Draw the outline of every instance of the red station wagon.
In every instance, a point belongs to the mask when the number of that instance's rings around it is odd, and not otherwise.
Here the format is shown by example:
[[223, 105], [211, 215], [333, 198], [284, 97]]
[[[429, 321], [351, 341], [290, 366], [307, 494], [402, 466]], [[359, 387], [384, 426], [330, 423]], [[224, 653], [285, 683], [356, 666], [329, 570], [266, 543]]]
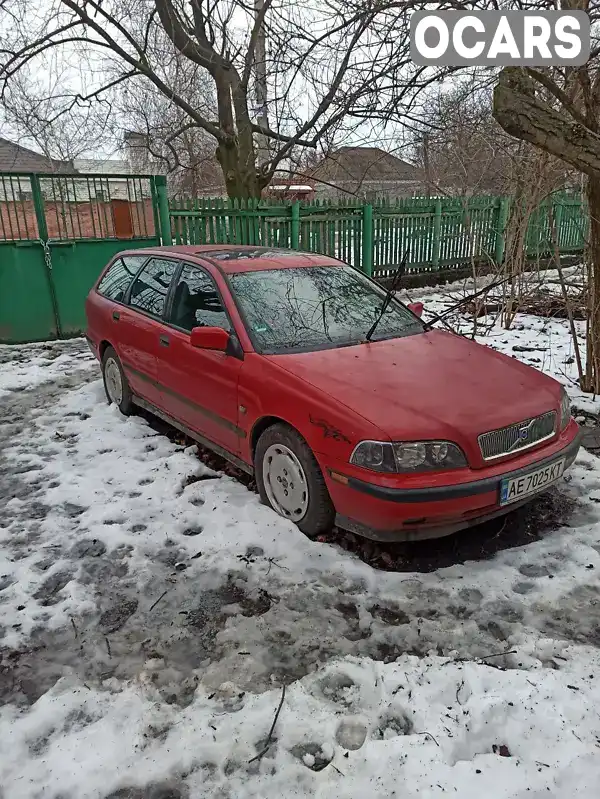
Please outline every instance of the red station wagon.
[[107, 398], [127, 414], [138, 404], [255, 476], [262, 501], [313, 537], [336, 524], [375, 540], [406, 540], [442, 536], [508, 512], [558, 480], [575, 459], [580, 443], [578, 425], [572, 420], [568, 396], [558, 382], [534, 369], [458, 335], [428, 326], [408, 307], [390, 297], [382, 314], [387, 292], [356, 269], [324, 255], [254, 247], [208, 245], [167, 247], [122, 252], [109, 264], [87, 298], [88, 341], [102, 368]]

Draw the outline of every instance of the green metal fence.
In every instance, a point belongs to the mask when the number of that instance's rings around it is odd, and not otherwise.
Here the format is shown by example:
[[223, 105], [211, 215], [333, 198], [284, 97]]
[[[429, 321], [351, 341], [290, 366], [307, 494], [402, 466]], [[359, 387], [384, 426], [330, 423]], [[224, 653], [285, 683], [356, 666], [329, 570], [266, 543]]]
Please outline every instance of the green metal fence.
[[[327, 253], [353, 264], [376, 277], [385, 277], [395, 270], [408, 251], [408, 271], [425, 272], [456, 268], [476, 262], [501, 263], [504, 252], [504, 233], [511, 203], [504, 197], [475, 197], [468, 200], [416, 198], [370, 204], [356, 203], [200, 200], [168, 202], [166, 178], [158, 176], [106, 175], [51, 175], [0, 173], [0, 342], [11, 343], [44, 340], [78, 334], [85, 328], [84, 298], [104, 265], [118, 250], [162, 244], [241, 243]], [[551, 255], [556, 235], [561, 253], [578, 253], [584, 249], [588, 221], [580, 198], [554, 194], [531, 215], [525, 246], [529, 257]]]
[[[359, 201], [340, 204], [331, 202], [230, 201], [221, 199], [175, 200], [170, 203], [171, 231], [174, 242], [187, 244], [230, 243], [283, 247], [327, 253], [352, 264], [377, 277], [385, 277], [394, 271], [408, 251], [407, 269], [413, 272], [428, 272], [446, 268], [457, 268], [474, 262], [499, 264], [504, 256], [504, 235], [511, 208], [507, 197], [472, 197], [467, 200], [448, 198], [413, 198], [368, 204]], [[533, 258], [553, 254], [554, 231], [561, 253], [575, 253], [583, 251], [587, 230], [587, 221], [581, 198], [557, 194], [547, 199], [531, 216], [526, 238], [527, 255]]]
[[108, 260], [120, 249], [157, 245], [161, 242], [160, 205], [166, 206], [166, 181], [164, 177], [121, 175], [47, 175], [24, 173], [0, 173], [0, 342], [15, 343], [75, 335], [85, 329], [84, 301], [89, 289]]

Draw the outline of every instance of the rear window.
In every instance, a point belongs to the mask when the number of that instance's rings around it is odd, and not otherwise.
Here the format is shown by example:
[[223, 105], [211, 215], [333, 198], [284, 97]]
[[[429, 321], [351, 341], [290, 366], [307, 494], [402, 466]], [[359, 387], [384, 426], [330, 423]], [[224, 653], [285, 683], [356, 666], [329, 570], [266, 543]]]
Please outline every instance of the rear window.
[[154, 316], [160, 317], [163, 313], [167, 295], [173, 275], [178, 265], [176, 261], [158, 258], [151, 258], [138, 275], [133, 283], [130, 294], [130, 305]]
[[129, 286], [139, 269], [146, 260], [148, 256], [123, 256], [117, 259], [109, 268], [98, 285], [97, 290], [100, 294], [109, 299], [119, 302], [123, 302], [126, 293]]

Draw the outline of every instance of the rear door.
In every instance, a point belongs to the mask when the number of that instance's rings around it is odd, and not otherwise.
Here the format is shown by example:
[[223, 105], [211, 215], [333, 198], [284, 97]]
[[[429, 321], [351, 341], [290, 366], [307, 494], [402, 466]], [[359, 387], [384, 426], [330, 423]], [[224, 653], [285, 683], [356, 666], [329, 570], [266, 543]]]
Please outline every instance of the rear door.
[[99, 346], [101, 341], [109, 341], [118, 354], [120, 349], [118, 328], [116, 322], [124, 305], [125, 297], [132, 282], [137, 273], [147, 259], [148, 255], [123, 255], [115, 259], [109, 266], [96, 287], [91, 290], [86, 300], [87, 336], [91, 346], [98, 358], [100, 356]]
[[158, 378], [163, 390], [162, 405], [170, 414], [196, 432], [233, 453], [240, 452], [240, 436], [246, 435], [238, 428], [238, 381], [243, 362], [239, 356], [191, 347], [190, 334], [193, 327], [202, 325], [220, 327], [235, 335], [234, 329], [223, 303], [220, 292], [210, 273], [199, 266], [183, 263], [172, 296], [166, 322], [168, 326], [168, 344], [160, 348], [158, 359]]
[[160, 337], [163, 330], [162, 321], [171, 282], [178, 265], [178, 260], [160, 257], [151, 257], [132, 282], [125, 299], [128, 306], [117, 309], [117, 315], [113, 314], [119, 342], [118, 353], [133, 391], [155, 405], [161, 406], [161, 393], [158, 384], [158, 353], [160, 345]]

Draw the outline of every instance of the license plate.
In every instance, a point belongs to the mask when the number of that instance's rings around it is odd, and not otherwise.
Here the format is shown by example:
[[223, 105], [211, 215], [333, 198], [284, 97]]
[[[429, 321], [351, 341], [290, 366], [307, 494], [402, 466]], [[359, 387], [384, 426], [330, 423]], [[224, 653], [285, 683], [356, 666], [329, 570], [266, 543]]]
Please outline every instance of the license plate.
[[516, 478], [507, 478], [501, 481], [500, 496], [500, 505], [506, 505], [527, 497], [534, 494], [555, 482], [563, 475], [565, 460], [562, 459]]

